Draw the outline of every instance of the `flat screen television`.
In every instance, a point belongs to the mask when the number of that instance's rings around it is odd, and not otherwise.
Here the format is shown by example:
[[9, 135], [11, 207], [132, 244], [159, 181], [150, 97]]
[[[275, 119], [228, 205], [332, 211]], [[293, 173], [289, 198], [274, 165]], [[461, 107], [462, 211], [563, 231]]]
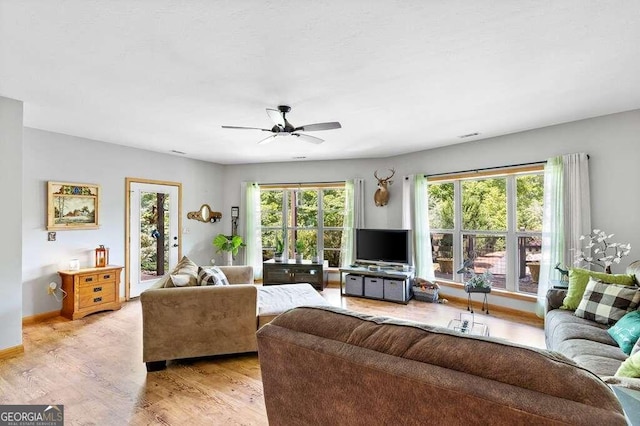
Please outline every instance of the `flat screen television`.
[[412, 264], [410, 230], [388, 229], [356, 229], [356, 262], [362, 263], [385, 264], [397, 265]]

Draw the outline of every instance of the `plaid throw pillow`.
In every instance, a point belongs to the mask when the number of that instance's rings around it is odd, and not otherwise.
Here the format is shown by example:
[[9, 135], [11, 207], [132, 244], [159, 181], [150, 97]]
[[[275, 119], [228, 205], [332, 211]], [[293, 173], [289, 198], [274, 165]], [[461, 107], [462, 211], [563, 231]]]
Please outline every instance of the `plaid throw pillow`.
[[628, 312], [637, 308], [640, 301], [640, 292], [637, 287], [633, 287], [621, 285], [607, 284], [591, 278], [588, 283], [582, 299], [578, 307], [575, 311], [575, 316], [605, 324], [613, 324], [621, 318]]
[[225, 275], [218, 267], [215, 266], [211, 268], [206, 268], [198, 267], [198, 285], [202, 286], [211, 285], [230, 285]]

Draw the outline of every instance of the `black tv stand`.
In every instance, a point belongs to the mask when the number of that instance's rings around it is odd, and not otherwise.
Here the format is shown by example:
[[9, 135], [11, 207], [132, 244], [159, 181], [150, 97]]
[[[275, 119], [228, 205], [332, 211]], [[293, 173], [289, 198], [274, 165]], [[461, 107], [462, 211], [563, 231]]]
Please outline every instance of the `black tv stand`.
[[414, 270], [405, 271], [400, 267], [388, 266], [375, 271], [371, 270], [365, 265], [361, 265], [356, 267], [340, 268], [340, 285], [341, 295], [354, 296], [389, 301], [406, 304], [412, 296], [411, 287], [414, 276]]

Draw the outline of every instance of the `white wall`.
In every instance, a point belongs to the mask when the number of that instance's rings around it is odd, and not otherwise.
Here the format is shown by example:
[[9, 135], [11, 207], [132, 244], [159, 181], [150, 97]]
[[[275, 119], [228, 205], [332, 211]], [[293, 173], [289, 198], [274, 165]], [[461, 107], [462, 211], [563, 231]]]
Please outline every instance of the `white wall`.
[[0, 97], [0, 180], [3, 189], [2, 206], [0, 210], [0, 220], [3, 225], [2, 240], [0, 247], [0, 325], [0, 350], [21, 345], [22, 341], [22, 297], [20, 285], [21, 279], [22, 251], [22, 238], [21, 233], [22, 211], [22, 145], [23, 105], [21, 101]]
[[[182, 235], [182, 253], [199, 264], [209, 264], [215, 252], [211, 242], [214, 236], [222, 230], [222, 223], [210, 224], [187, 219], [187, 212], [198, 210], [204, 202], [219, 211], [222, 206], [223, 195], [220, 190], [223, 180], [223, 168], [219, 165], [75, 137], [33, 129], [24, 128], [23, 224], [22, 229], [23, 257], [22, 280], [22, 304], [24, 316], [60, 309], [62, 304], [46, 293], [47, 284], [52, 281], [60, 282], [56, 270], [68, 268], [68, 259], [79, 258], [82, 267], [93, 267], [94, 250], [100, 243], [110, 248], [110, 263], [124, 265], [125, 211], [125, 177], [181, 182], [183, 190], [183, 205], [182, 226], [189, 232]], [[47, 196], [47, 181], [81, 182], [101, 185], [100, 228], [96, 230], [80, 230], [58, 231], [56, 242], [48, 242], [46, 226]], [[121, 296], [124, 295], [124, 273], [122, 275]]]
[[[640, 259], [640, 215], [640, 198], [637, 186], [639, 158], [640, 110], [636, 110], [483, 140], [382, 159], [278, 163], [225, 166], [225, 212], [232, 205], [239, 205], [241, 181], [255, 181], [266, 183], [332, 181], [361, 177], [366, 179], [365, 223], [368, 228], [383, 227], [400, 228], [402, 223], [401, 206], [401, 176], [416, 173], [433, 174], [540, 161], [562, 154], [584, 152], [590, 154], [592, 225], [616, 234], [615, 241], [631, 243], [633, 248], [630, 257], [624, 259], [622, 264], [614, 268], [614, 272], [622, 272], [631, 260]], [[392, 197], [387, 207], [375, 207], [372, 199], [377, 185], [373, 173], [375, 169], [396, 168], [396, 183], [391, 187]], [[533, 311], [533, 303], [502, 298], [492, 295], [490, 302], [518, 309]], [[466, 298], [465, 292], [446, 289], [447, 293]]]

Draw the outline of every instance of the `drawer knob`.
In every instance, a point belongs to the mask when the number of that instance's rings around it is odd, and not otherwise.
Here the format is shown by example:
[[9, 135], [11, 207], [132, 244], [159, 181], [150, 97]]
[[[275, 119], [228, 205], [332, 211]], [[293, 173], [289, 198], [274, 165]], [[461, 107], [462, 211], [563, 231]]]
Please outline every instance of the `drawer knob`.
[[85, 282], [91, 282], [93, 281], [93, 277], [87, 277], [86, 279], [85, 277]]
[[102, 301], [102, 297], [96, 297], [98, 298], [94, 298], [93, 301], [95, 303], [100, 302]]
[[96, 292], [102, 291], [102, 287], [101, 286], [99, 287], [95, 287], [94, 286], [93, 291]]
[[107, 275], [103, 275], [103, 279], [108, 279], [110, 278], [110, 274], [105, 274]]

